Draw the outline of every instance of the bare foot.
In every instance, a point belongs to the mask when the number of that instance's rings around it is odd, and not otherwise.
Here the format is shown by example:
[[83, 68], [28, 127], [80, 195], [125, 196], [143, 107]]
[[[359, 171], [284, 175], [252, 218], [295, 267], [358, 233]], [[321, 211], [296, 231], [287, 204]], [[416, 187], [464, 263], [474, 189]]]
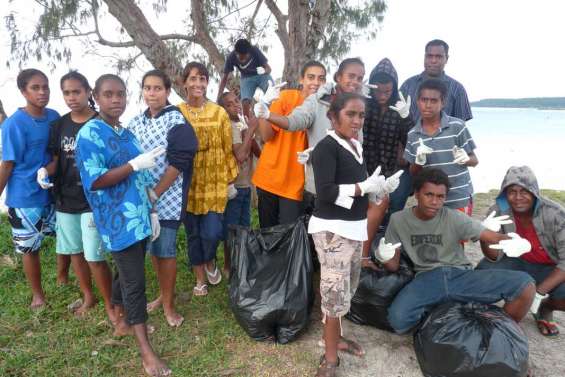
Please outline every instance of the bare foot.
[[173, 310], [172, 312], [166, 313], [165, 312], [165, 317], [168, 324], [172, 327], [179, 327], [184, 321], [184, 317], [180, 315], [180, 314]]
[[170, 376], [172, 372], [170, 368], [166, 365], [164, 361], [159, 358], [155, 355], [150, 356], [142, 357], [142, 363], [144, 371], [147, 375], [153, 377], [157, 377]]
[[151, 302], [147, 304], [147, 312], [149, 312], [149, 313], [159, 308], [162, 304], [162, 298], [160, 295], [158, 298]]
[[90, 309], [97, 305], [97, 299], [93, 298], [88, 298], [90, 299], [85, 299], [82, 305], [76, 309], [74, 313], [76, 317], [82, 317], [86, 315]]
[[31, 305], [30, 303], [30, 308], [33, 310], [37, 310], [42, 308], [46, 305], [46, 301], [44, 295], [33, 295]]
[[115, 324], [114, 329], [113, 336], [118, 337], [129, 336], [134, 334], [133, 329], [133, 328], [126, 323], [125, 320], [121, 319]]
[[67, 286], [65, 285], [70, 285], [70, 282], [68, 276], [66, 277], [57, 277], [57, 279], [56, 283], [58, 287]]
[[113, 307], [114, 306], [110, 307], [105, 307], [106, 312], [111, 325], [115, 327], [117, 325], [119, 318], [118, 314], [115, 311]]

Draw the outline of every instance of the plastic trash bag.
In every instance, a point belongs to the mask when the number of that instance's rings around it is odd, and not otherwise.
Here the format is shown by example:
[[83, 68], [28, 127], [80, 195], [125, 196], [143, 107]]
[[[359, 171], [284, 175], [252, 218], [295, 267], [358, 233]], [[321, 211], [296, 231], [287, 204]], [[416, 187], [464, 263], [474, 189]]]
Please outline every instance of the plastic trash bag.
[[513, 320], [500, 308], [492, 305], [476, 304], [447, 303], [435, 308], [414, 334], [414, 346], [418, 361], [424, 375], [430, 377], [526, 377], [528, 370], [528, 357], [529, 353], [527, 337], [517, 323]]
[[257, 230], [233, 225], [229, 228], [228, 241], [232, 251], [232, 264], [229, 293], [230, 306], [238, 322], [252, 339], [259, 340], [273, 339], [280, 343], [285, 344], [295, 339], [300, 331], [308, 325], [314, 299], [312, 277], [313, 265], [307, 232], [302, 218], [295, 223]]
[[401, 259], [400, 269], [396, 272], [388, 272], [384, 268], [378, 271], [364, 267], [361, 272], [359, 284], [351, 303], [350, 311], [345, 317], [356, 324], [373, 326], [377, 328], [393, 332], [387, 318], [389, 307], [399, 291], [413, 279], [414, 273], [409, 265]]

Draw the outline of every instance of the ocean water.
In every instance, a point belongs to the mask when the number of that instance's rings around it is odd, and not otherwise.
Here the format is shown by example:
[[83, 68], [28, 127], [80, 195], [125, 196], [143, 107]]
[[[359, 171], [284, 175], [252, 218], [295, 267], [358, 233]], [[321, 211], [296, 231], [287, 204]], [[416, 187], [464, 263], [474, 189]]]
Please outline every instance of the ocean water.
[[565, 110], [549, 110], [502, 108], [480, 108], [476, 107], [472, 109], [474, 118], [467, 123], [472, 136], [477, 146], [476, 153], [480, 164], [474, 168], [470, 168], [475, 192], [486, 192], [492, 189], [498, 189], [507, 169], [514, 165], [529, 165], [536, 174], [540, 188], [550, 189], [565, 190]]

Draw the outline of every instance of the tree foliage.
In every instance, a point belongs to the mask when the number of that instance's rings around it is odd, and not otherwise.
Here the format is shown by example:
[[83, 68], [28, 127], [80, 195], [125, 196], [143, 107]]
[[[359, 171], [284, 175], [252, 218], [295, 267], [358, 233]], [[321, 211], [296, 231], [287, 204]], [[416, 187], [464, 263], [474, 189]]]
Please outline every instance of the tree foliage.
[[[105, 54], [110, 51], [118, 71], [129, 71], [142, 56], [153, 66], [164, 70], [174, 78], [178, 75], [185, 61], [194, 59], [204, 62], [214, 72], [219, 72], [223, 69], [224, 58], [236, 39], [246, 36], [265, 50], [281, 46], [269, 46], [267, 36], [276, 33], [284, 51], [284, 78], [289, 81], [296, 80], [301, 65], [308, 59], [318, 59], [325, 62], [336, 61], [347, 53], [352, 42], [361, 38], [371, 39], [375, 37], [378, 26], [386, 10], [385, 0], [288, 0], [284, 2], [272, 0], [97, 0], [33, 0], [40, 14], [32, 32], [24, 33], [19, 29], [18, 15], [13, 9], [5, 19], [5, 25], [11, 40], [11, 55], [6, 63], [21, 65], [31, 60], [46, 61], [53, 67], [60, 63], [69, 63], [74, 52], [67, 41], [74, 39], [80, 41], [82, 47], [81, 54]], [[180, 10], [187, 15], [176, 25], [169, 25], [166, 21], [169, 17], [178, 15]], [[14, 9], [15, 1], [10, 0], [10, 6]], [[177, 92], [182, 95], [180, 87], [176, 86]], [[281, 10], [281, 4], [287, 7]]]

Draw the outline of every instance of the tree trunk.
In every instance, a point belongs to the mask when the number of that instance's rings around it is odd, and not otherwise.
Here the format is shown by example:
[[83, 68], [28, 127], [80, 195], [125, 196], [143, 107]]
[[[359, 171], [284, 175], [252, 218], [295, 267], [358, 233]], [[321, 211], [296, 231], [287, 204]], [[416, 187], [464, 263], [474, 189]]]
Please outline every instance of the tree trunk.
[[307, 35], [309, 31], [309, 15], [308, 0], [288, 0], [288, 37], [289, 45], [287, 51], [285, 51], [285, 64], [283, 74], [284, 79], [290, 83], [297, 83], [299, 77], [299, 71], [305, 62], [309, 60], [313, 57], [312, 53], [306, 49], [307, 41]]
[[134, 0], [104, 0], [108, 7], [109, 12], [117, 19], [127, 32], [140, 50], [148, 60], [155, 68], [160, 69], [167, 73], [172, 79], [175, 92], [184, 99], [185, 97], [185, 91], [178, 79], [182, 71], [182, 67], [180, 63], [172, 54], [170, 50], [165, 43], [161, 40], [159, 35], [154, 31], [141, 10], [136, 4]]

